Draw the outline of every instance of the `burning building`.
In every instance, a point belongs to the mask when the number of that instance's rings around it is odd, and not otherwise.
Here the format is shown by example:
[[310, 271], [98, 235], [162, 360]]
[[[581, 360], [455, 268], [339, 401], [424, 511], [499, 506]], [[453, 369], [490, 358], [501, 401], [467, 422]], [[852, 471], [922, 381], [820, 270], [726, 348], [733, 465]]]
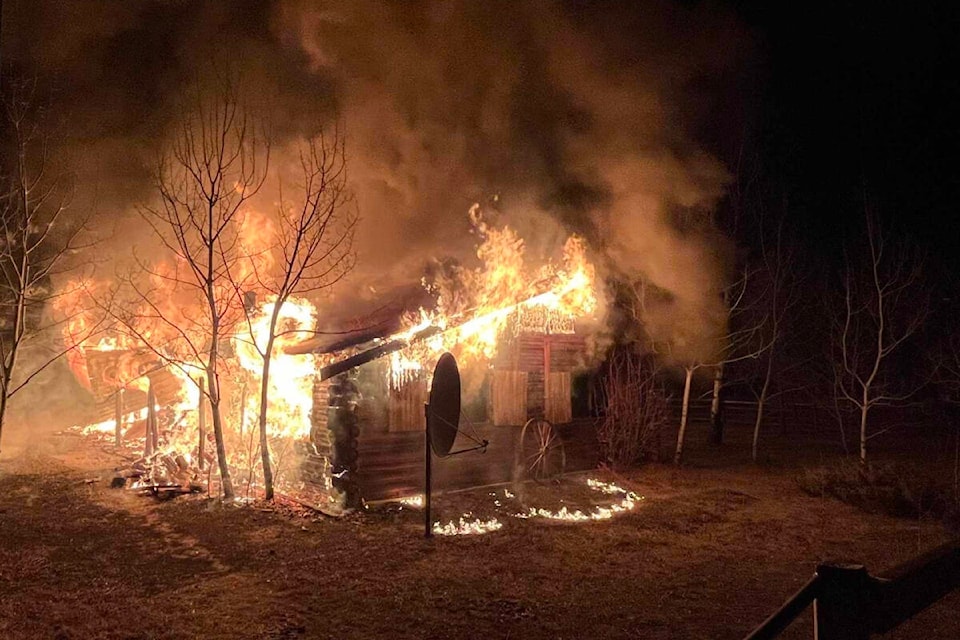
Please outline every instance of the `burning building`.
[[[189, 271], [139, 216], [161, 200], [154, 161], [183, 142], [187, 99], [216, 93], [220, 68], [238, 70], [237, 99], [255, 114], [266, 114], [273, 142], [269, 175], [258, 198], [252, 196], [260, 179], [230, 179], [216, 192], [250, 201], [228, 230], [251, 257], [276, 257], [275, 247], [257, 244], [274, 234], [251, 222], [255, 212], [272, 210], [292, 192], [301, 164], [300, 143], [342, 122], [349, 134], [350, 176], [344, 186], [363, 215], [356, 232], [356, 261], [345, 287], [385, 289], [417, 279], [426, 259], [440, 255], [465, 259], [473, 243], [456, 218], [471, 200], [498, 196], [496, 208], [534, 244], [555, 247], [554, 237], [576, 232], [562, 264], [517, 268], [520, 238], [501, 229], [487, 229], [477, 257], [485, 267], [427, 280], [435, 301], [389, 327], [340, 340], [283, 340], [272, 353], [290, 359], [273, 368], [267, 431], [278, 452], [316, 447], [306, 454], [320, 477], [351, 469], [358, 496], [379, 462], [366, 444], [378, 433], [385, 442], [415, 441], [430, 370], [441, 350], [453, 350], [466, 374], [467, 418], [492, 442], [486, 455], [457, 459], [458, 472], [479, 482], [511, 475], [497, 469], [497, 443], [535, 417], [559, 426], [578, 423], [568, 398], [577, 397], [577, 374], [589, 364], [593, 331], [586, 323], [598, 302], [592, 275], [573, 266], [587, 243], [602, 258], [606, 276], [648, 284], [662, 294], [643, 310], [644, 329], [657, 344], [709, 333], [723, 306], [717, 295], [725, 258], [711, 215], [730, 175], [686, 133], [703, 109], [702, 78], [720, 77], [739, 53], [727, 31], [687, 26], [713, 23], [716, 16], [696, 10], [679, 21], [674, 8], [638, 5], [622, 12], [573, 10], [562, 3], [401, 7], [379, 2], [316, 4], [279, 0], [232, 12], [212, 3], [191, 5], [190, 20], [183, 20], [183, 7], [161, 5], [95, 14], [95, 29], [60, 29], [91, 18], [57, 2], [26, 3], [11, 15], [9, 61], [53, 78], [74, 135], [54, 148], [84, 187], [73, 210], [97, 201], [98, 225], [110, 238], [94, 251], [108, 263], [91, 269], [100, 281], [134, 269], [157, 311], [132, 300], [120, 313], [147, 321], [161, 313], [172, 321], [163, 327], [137, 326], [160, 354], [128, 335], [91, 338], [69, 355], [71, 368], [97, 399], [97, 414], [86, 420], [132, 444], [147, 432], [148, 409], [157, 410], [158, 441], [178, 442], [174, 449], [208, 474], [213, 450], [201, 398], [205, 364], [219, 366], [227, 460], [256, 495], [258, 375], [249, 365], [261, 361], [235, 323], [240, 304], [228, 282], [213, 297], [224, 303], [221, 348], [209, 350], [201, 287], [172, 291], [170, 283]], [[340, 444], [325, 435], [329, 392], [357, 388], [358, 436]], [[313, 385], [324, 368], [391, 343], [405, 346]], [[346, 303], [317, 297], [312, 318], [296, 326], [342, 330], [327, 322], [332, 310]], [[246, 287], [265, 269], [258, 265], [251, 275], [230, 273]], [[255, 291], [257, 309], [273, 303], [269, 291]], [[297, 466], [288, 454], [286, 475], [295, 486]], [[576, 464], [567, 438], [567, 468]], [[75, 345], [82, 328], [64, 342]], [[404, 478], [416, 477], [406, 461]], [[157, 404], [146, 400], [152, 385]]]
[[[524, 263], [523, 243], [510, 228], [490, 229], [480, 218], [477, 206], [470, 216], [484, 239], [477, 251], [482, 267], [460, 272], [451, 280], [428, 283], [435, 296], [434, 305], [383, 323], [376, 328], [335, 339], [315, 338], [287, 349], [288, 354], [313, 355], [318, 363], [311, 432], [316, 454], [329, 462], [333, 486], [341, 491], [347, 503], [394, 498], [417, 492], [422, 487], [424, 414], [433, 363], [444, 351], [452, 351], [461, 363], [464, 377], [463, 431], [456, 449], [469, 448], [468, 440], [488, 442], [484, 455], [462, 457], [438, 467], [437, 487], [456, 488], [559, 474], [568, 469], [592, 467], [596, 461], [595, 434], [589, 419], [573, 416], [574, 378], [590, 364], [589, 317], [597, 311], [595, 275], [581, 240], [573, 236], [566, 242], [562, 264], [547, 264], [532, 274]], [[326, 465], [307, 462], [320, 470]], [[384, 330], [399, 325], [399, 331]]]
[[[299, 496], [328, 511], [417, 492], [422, 484], [424, 410], [433, 364], [446, 350], [455, 353], [465, 374], [463, 438], [472, 436], [489, 442], [485, 456], [466, 456], [438, 468], [437, 487], [442, 489], [558, 475], [568, 469], [593, 467], [596, 457], [591, 420], [574, 415], [573, 404], [578, 374], [588, 371], [598, 303], [595, 272], [582, 239], [572, 235], [564, 244], [561, 257], [531, 266], [523, 241], [511, 227], [489, 227], [475, 205], [469, 216], [480, 241], [476, 251], [479, 267], [454, 266], [437, 272], [420, 286], [422, 304], [375, 323], [368, 315], [366, 329], [330, 336], [316, 331], [318, 310], [307, 300], [290, 299], [281, 307], [268, 391], [267, 431], [280, 491]], [[199, 482], [206, 471], [209, 483], [216, 460], [204, 403], [203, 366], [137, 341], [142, 332], [160, 330], [153, 325], [84, 345], [69, 361], [78, 379], [97, 397], [99, 414], [87, 431], [107, 432], [116, 445], [143, 446], [142, 478], [151, 483]], [[240, 479], [241, 495], [258, 496], [262, 473], [258, 424], [262, 357], [274, 300], [248, 301], [247, 322], [237, 322], [221, 354], [224, 364], [219, 382], [225, 427], [224, 439], [231, 475]]]
[[[595, 433], [591, 419], [573, 412], [574, 379], [588, 362], [588, 340], [573, 316], [535, 303], [521, 304], [507, 316], [488, 358], [466, 357], [464, 406], [461, 433], [455, 449], [462, 450], [479, 441], [488, 443], [483, 455], [459, 457], [437, 467], [436, 486], [447, 489], [559, 475], [567, 470], [590, 468], [596, 464]], [[404, 337], [363, 335], [348, 341], [312, 340], [288, 349], [288, 353], [312, 354], [327, 365], [319, 366], [315, 384], [311, 436], [317, 455], [305, 464], [314, 471], [330, 470], [333, 486], [341, 490], [347, 503], [395, 498], [420, 491], [423, 484], [424, 405], [428, 397], [430, 367], [422, 365], [443, 350], [442, 329], [432, 324]], [[454, 352], [466, 352], [463, 344], [449, 344]]]

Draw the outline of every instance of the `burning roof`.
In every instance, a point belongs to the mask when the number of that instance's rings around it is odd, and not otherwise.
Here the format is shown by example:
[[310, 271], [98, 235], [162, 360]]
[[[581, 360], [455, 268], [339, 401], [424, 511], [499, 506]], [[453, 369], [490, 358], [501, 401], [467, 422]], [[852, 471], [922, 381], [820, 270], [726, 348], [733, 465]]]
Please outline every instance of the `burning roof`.
[[[571, 333], [575, 318], [592, 315], [598, 308], [595, 268], [588, 259], [584, 240], [572, 235], [564, 242], [562, 260], [531, 268], [525, 261], [523, 240], [510, 227], [490, 228], [483, 219], [478, 204], [470, 209], [471, 222], [483, 241], [475, 252], [482, 265], [475, 269], [449, 269], [432, 282], [424, 282], [424, 289], [433, 296], [431, 305], [401, 315], [399, 329], [378, 335], [376, 329], [360, 331], [339, 340], [312, 339], [287, 348], [286, 354], [323, 354], [329, 356], [319, 372], [323, 380], [380, 357], [390, 356], [393, 375], [412, 370], [424, 370], [445, 351], [451, 351], [462, 361], [491, 359], [504, 332], [531, 330], [542, 333]], [[389, 327], [392, 323], [380, 323], [378, 327]]]

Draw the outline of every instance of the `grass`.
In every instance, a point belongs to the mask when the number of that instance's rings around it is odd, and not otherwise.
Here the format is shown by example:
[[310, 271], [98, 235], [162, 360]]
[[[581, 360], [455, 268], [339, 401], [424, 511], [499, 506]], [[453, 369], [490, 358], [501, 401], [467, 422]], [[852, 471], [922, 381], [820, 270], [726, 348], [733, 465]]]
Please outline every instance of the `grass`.
[[[679, 470], [656, 465], [608, 478], [646, 497], [635, 510], [608, 521], [570, 524], [505, 517], [503, 529], [486, 535], [424, 540], [419, 512], [384, 508], [333, 521], [284, 505], [226, 506], [215, 500], [185, 497], [161, 503], [107, 486], [115, 460], [77, 443], [63, 443], [40, 454], [0, 461], [0, 637], [5, 639], [354, 638], [741, 638], [790, 596], [823, 559], [854, 559], [879, 572], [947, 539], [940, 525], [861, 511], [824, 495], [811, 496], [798, 489], [793, 472], [747, 467]], [[955, 594], [890, 636], [893, 638], [960, 637], [960, 600]], [[470, 510], [478, 516], [501, 515], [489, 490], [443, 496], [437, 507], [445, 519]], [[532, 486], [522, 497], [526, 504], [546, 500], [584, 505], [593, 494]], [[809, 613], [783, 637], [810, 638]]]

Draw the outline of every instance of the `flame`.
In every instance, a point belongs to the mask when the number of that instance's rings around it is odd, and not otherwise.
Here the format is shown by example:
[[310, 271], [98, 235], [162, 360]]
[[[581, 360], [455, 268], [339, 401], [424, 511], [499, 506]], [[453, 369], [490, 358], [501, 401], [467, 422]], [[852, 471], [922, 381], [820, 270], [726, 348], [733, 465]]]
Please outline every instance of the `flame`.
[[[272, 349], [268, 394], [267, 427], [277, 487], [291, 487], [297, 479], [284, 473], [294, 466], [289, 462], [294, 442], [308, 439], [310, 434], [315, 366], [312, 356], [293, 356], [285, 353], [284, 348], [302, 339], [303, 332], [313, 330], [317, 311], [309, 301], [289, 298], [277, 311], [275, 300], [267, 300], [251, 311], [249, 322], [239, 323], [230, 340], [234, 356], [226, 363], [222, 385], [227, 391], [222, 400], [228, 463], [249, 487], [258, 483], [260, 460], [258, 422], [263, 357], [269, 339], [271, 319], [276, 309], [276, 335]], [[148, 469], [138, 486], [167, 482], [172, 474], [182, 480], [200, 476], [197, 454], [200, 439], [198, 411], [200, 396], [199, 378], [205, 373], [201, 362], [182, 361], [172, 355], [167, 359], [180, 361], [178, 365], [167, 364], [161, 354], [150, 354], [162, 364], [152, 370], [161, 369], [176, 382], [173, 399], [164, 406], [156, 406], [157, 415], [163, 415], [157, 452], [144, 463]], [[83, 348], [83, 353], [117, 351], [115, 378], [107, 382], [124, 389], [147, 391], [150, 374], [141, 373], [137, 357], [144, 349], [132, 350], [130, 335], [118, 333], [101, 337]], [[143, 450], [146, 436], [127, 437], [134, 425], [143, 423], [147, 416], [147, 407], [124, 413], [121, 422], [121, 437], [125, 446]], [[73, 428], [85, 435], [112, 441], [116, 430], [116, 418]], [[204, 445], [206, 466], [215, 464], [213, 443], [208, 442]], [[170, 460], [187, 463], [190, 469], [171, 468]], [[155, 333], [166, 329], [146, 325], [144, 331]], [[210, 441], [212, 428], [209, 424], [205, 436]], [[166, 343], [173, 350], [177, 344]]]
[[[562, 261], [558, 264], [550, 263], [534, 271], [525, 264], [523, 241], [510, 226], [494, 230], [483, 221], [477, 204], [469, 212], [476, 231], [483, 239], [475, 253], [483, 265], [475, 270], [460, 272], [455, 287], [446, 282], [431, 286], [437, 297], [436, 309], [432, 310], [421, 309], [408, 320], [406, 327], [388, 339], [409, 342], [409, 346], [391, 355], [389, 379], [394, 386], [407, 379], [411, 371], [422, 371], [443, 352], [452, 351], [462, 363], [471, 360], [488, 361], [494, 357], [505, 333], [512, 328], [515, 334], [528, 330], [546, 333], [570, 333], [575, 319], [591, 315], [597, 310], [596, 271], [587, 257], [586, 243], [578, 236], [570, 236], [564, 244]], [[418, 340], [414, 338], [432, 329], [431, 336]]]
[[[310, 416], [313, 405], [313, 379], [316, 365], [311, 355], [290, 355], [284, 352], [285, 348], [303, 339], [304, 333], [312, 331], [316, 321], [316, 308], [307, 300], [290, 298], [282, 304], [277, 314], [276, 337], [272, 347], [268, 391], [267, 432], [270, 437], [302, 439], [309, 437], [311, 425]], [[275, 300], [263, 303], [250, 321], [246, 331], [238, 333], [233, 339], [239, 365], [256, 385], [256, 393], [248, 393], [245, 416], [255, 421], [261, 404], [259, 394], [263, 360], [270, 334], [270, 324], [276, 305]]]
[[474, 519], [467, 519], [461, 516], [458, 523], [451, 521], [443, 525], [438, 522], [434, 522], [432, 530], [435, 535], [449, 536], [462, 535], [476, 535], [483, 534], [498, 530], [502, 528], [502, 523], [494, 518], [488, 520]]
[[416, 509], [422, 509], [424, 504], [424, 496], [421, 494], [414, 495], [401, 498], [398, 501], [404, 506]]
[[[586, 484], [592, 490], [605, 495], [617, 497], [616, 501], [606, 505], [596, 505], [587, 510], [574, 509], [564, 506], [556, 510], [539, 507], [531, 507], [525, 511], [516, 511], [509, 508], [505, 513], [501, 508], [506, 509], [497, 496], [496, 491], [488, 494], [494, 498], [493, 503], [497, 513], [524, 520], [540, 518], [548, 520], [577, 523], [608, 520], [618, 515], [634, 510], [645, 497], [612, 483], [588, 477]], [[471, 513], [464, 513], [457, 522], [451, 521], [442, 525], [438, 522], [433, 523], [433, 534], [446, 536], [486, 534], [503, 528], [503, 523], [495, 517], [486, 520], [476, 517]], [[424, 494], [416, 494], [398, 499], [402, 505], [422, 510], [424, 503]], [[503, 488], [504, 500], [515, 500], [517, 496], [508, 489]]]
[[585, 512], [579, 509], [571, 510], [565, 506], [555, 511], [542, 508], [531, 508], [527, 511], [514, 514], [514, 517], [525, 519], [536, 518], [572, 522], [607, 520], [620, 513], [631, 511], [645, 498], [633, 492], [624, 489], [614, 484], [594, 479], [587, 479], [587, 485], [594, 490], [609, 495], [620, 494], [620, 500], [608, 506], [596, 506], [591, 510]]

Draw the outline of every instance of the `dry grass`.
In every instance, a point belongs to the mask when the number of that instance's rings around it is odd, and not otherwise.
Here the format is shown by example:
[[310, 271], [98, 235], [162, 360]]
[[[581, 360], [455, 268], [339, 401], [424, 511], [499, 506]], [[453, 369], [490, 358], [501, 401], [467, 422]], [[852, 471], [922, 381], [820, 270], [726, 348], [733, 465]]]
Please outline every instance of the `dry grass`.
[[[298, 517], [292, 510], [223, 506], [211, 500], [186, 498], [160, 503], [107, 487], [113, 460], [83, 446], [0, 462], [0, 637], [11, 640], [41, 638], [594, 638], [740, 638], [782, 602], [826, 558], [859, 560], [877, 572], [945, 539], [939, 524], [866, 513], [828, 497], [811, 497], [799, 491], [792, 473], [749, 468], [697, 469], [644, 468], [618, 479], [647, 498], [634, 512], [606, 522], [571, 524], [509, 519], [502, 530], [485, 536], [423, 539], [418, 514], [387, 508], [340, 520]], [[900, 638], [960, 637], [956, 594], [889, 637]], [[489, 490], [444, 496], [441, 506], [445, 518], [469, 509], [484, 517], [495, 512]], [[526, 502], [561, 498], [551, 488], [528, 490]], [[810, 638], [809, 614], [784, 637]], [[573, 491], [563, 498], [581, 503], [591, 498]]]

